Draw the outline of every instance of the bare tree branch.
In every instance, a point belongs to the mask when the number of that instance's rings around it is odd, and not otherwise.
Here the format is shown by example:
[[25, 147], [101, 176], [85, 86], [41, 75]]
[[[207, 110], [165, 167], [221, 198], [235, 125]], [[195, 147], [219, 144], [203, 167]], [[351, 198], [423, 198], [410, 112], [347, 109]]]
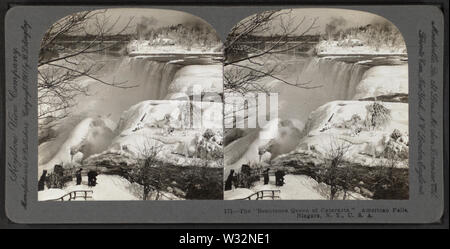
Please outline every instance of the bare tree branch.
[[75, 13], [59, 20], [52, 25], [44, 35], [41, 44], [38, 65], [38, 98], [40, 127], [52, 127], [52, 123], [67, 117], [70, 113], [69, 109], [76, 105], [75, 97], [82, 95], [89, 95], [88, 88], [79, 82], [81, 77], [86, 77], [96, 82], [110, 87], [125, 88], [136, 87], [126, 85], [126, 82], [110, 82], [97, 76], [103, 66], [86, 58], [91, 54], [100, 53], [116, 46], [120, 42], [108, 42], [109, 37], [124, 35], [131, 25], [132, 17], [126, 22], [120, 22], [120, 16], [114, 18], [108, 15], [107, 10], [95, 10]]
[[[232, 29], [225, 42], [224, 81], [224, 90], [230, 92], [246, 93], [252, 91], [270, 92], [262, 82], [266, 78], [271, 78], [285, 84], [296, 87], [306, 89], [314, 89], [322, 86], [310, 86], [310, 82], [289, 81], [278, 76], [283, 69], [281, 63], [270, 63], [270, 59], [277, 55], [297, 48], [303, 45], [300, 43], [289, 47], [289, 42], [293, 36], [301, 37], [307, 34], [316, 28], [317, 17], [309, 21], [305, 16], [298, 20], [292, 14], [292, 9], [287, 10], [279, 10], [265, 11], [254, 15], [240, 22]], [[244, 45], [247, 40], [255, 41], [257, 46], [251, 47]], [[255, 37], [262, 40], [258, 42]], [[257, 49], [261, 46], [265, 47], [262, 49]]]

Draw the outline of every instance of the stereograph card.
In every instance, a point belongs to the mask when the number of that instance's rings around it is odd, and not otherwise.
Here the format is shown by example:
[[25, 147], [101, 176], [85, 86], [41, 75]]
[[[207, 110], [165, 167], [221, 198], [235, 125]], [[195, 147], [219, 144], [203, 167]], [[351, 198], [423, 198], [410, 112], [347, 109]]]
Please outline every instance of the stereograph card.
[[444, 15], [437, 7], [429, 5], [293, 6], [170, 6], [14, 6], [5, 16], [5, 52], [6, 208], [8, 218], [15, 223], [434, 223], [440, 221], [444, 208], [444, 119]]

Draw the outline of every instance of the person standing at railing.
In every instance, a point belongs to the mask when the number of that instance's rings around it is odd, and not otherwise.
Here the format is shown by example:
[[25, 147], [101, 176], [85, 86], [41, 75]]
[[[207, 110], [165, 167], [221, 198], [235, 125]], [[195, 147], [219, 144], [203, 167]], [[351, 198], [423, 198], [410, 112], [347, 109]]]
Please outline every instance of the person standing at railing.
[[80, 185], [82, 181], [82, 177], [81, 172], [82, 172], [82, 168], [81, 168], [77, 170], [76, 173], [76, 185]]
[[235, 170], [231, 169], [229, 175], [226, 180], [225, 185], [225, 191], [231, 190], [232, 188], [232, 184], [234, 180], [234, 171]]
[[38, 182], [38, 191], [41, 191], [45, 189], [45, 184], [47, 180], [47, 170], [43, 170], [43, 172]]
[[269, 170], [271, 169], [267, 168], [268, 169], [264, 170], [263, 176], [264, 180], [264, 185], [267, 185], [269, 182]]

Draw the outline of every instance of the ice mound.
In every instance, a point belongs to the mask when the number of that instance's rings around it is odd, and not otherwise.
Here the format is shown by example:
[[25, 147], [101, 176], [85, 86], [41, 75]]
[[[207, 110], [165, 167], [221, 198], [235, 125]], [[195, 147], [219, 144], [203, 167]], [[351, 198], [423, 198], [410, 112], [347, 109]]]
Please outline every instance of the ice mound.
[[[352, 161], [369, 166], [376, 166], [376, 161], [381, 157], [385, 157], [386, 150], [392, 150], [402, 154], [401, 158], [405, 158], [405, 151], [408, 151], [408, 104], [402, 103], [394, 103], [384, 102], [383, 105], [390, 110], [390, 121], [382, 127], [374, 128], [366, 125], [368, 110], [367, 106], [374, 103], [373, 101], [332, 101], [320, 107], [311, 114], [303, 132], [303, 136], [297, 148], [297, 151], [312, 151], [324, 156], [335, 146], [339, 144], [349, 144], [350, 146], [348, 154]], [[391, 137], [396, 138], [391, 142]]]
[[[63, 165], [63, 167], [79, 163], [79, 161], [93, 154], [101, 152], [109, 146], [114, 134], [111, 128], [114, 126], [113, 122], [105, 118], [85, 118], [73, 128], [65, 140], [57, 139], [49, 141], [40, 145], [39, 148], [39, 157], [43, 159], [49, 159], [47, 160], [41, 160], [39, 167], [39, 176], [44, 169], [51, 173], [55, 164]], [[45, 149], [49, 147], [59, 148], [54, 153], [53, 155], [52, 150]]]
[[117, 132], [122, 136], [132, 133], [144, 128], [151, 128], [160, 129], [169, 127], [181, 129], [190, 128], [205, 130], [209, 128], [212, 129], [222, 129], [222, 115], [216, 115], [222, 113], [222, 103], [206, 102], [178, 101], [179, 100], [146, 100], [132, 106], [126, 111], [122, 115], [118, 123]]
[[[156, 146], [162, 149], [157, 156], [165, 163], [182, 166], [189, 165], [201, 165], [206, 164], [212, 167], [222, 167], [219, 159], [223, 158], [222, 141], [222, 116], [217, 114], [222, 114], [222, 104], [209, 102], [193, 102], [170, 100], [148, 100], [136, 104], [122, 114], [116, 130], [117, 135], [106, 150], [101, 153], [92, 156], [87, 160], [88, 164], [102, 164], [112, 168], [133, 163], [140, 155], [146, 146]], [[207, 115], [211, 114], [216, 113], [216, 115]]]

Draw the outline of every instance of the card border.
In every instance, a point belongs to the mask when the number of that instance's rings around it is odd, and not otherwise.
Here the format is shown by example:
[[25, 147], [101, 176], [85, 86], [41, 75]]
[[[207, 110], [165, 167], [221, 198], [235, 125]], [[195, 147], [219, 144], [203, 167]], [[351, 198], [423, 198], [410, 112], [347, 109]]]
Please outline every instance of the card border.
[[[35, 204], [35, 197], [29, 201], [30, 208], [21, 212], [17, 196], [11, 185], [6, 182], [6, 208], [8, 216], [12, 221], [19, 223], [127, 223], [145, 223], [149, 222], [162, 223], [184, 223], [251, 222], [255, 223], [268, 222], [286, 222], [301, 223], [305, 221], [285, 219], [293, 217], [278, 217], [266, 219], [260, 217], [238, 216], [220, 216], [219, 212], [213, 213], [209, 210], [199, 210], [199, 206], [204, 208], [206, 202], [223, 211], [225, 205], [232, 207], [238, 203], [244, 208], [255, 208], [251, 205], [237, 201], [182, 201], [184, 209], [195, 210], [196, 214], [189, 217], [183, 216], [178, 209], [183, 207], [178, 207], [170, 211], [173, 216], [167, 217], [167, 210], [174, 207], [164, 202], [150, 202], [142, 204], [127, 202], [96, 202], [100, 205], [70, 203], [70, 207], [63, 205], [45, 205]], [[423, 22], [433, 19], [440, 25], [440, 30], [443, 30], [443, 13], [435, 7], [413, 6], [341, 6], [346, 9], [370, 10], [385, 17], [395, 24], [402, 32], [408, 47], [410, 90], [409, 108], [411, 113], [415, 113], [413, 96], [415, 88], [410, 85], [414, 83], [415, 76], [413, 69], [417, 66], [414, 62], [413, 50], [415, 46], [410, 43], [415, 40], [414, 36], [405, 34], [405, 28], [413, 26], [410, 21]], [[411, 194], [411, 200], [405, 201], [348, 201], [338, 206], [351, 208], [350, 204], [357, 205], [365, 205], [364, 202], [376, 203], [376, 206], [384, 207], [393, 204], [401, 206], [411, 206], [409, 215], [385, 217], [375, 217], [371, 220], [330, 220], [324, 221], [333, 223], [350, 222], [357, 223], [364, 222], [393, 222], [408, 223], [413, 222], [426, 223], [439, 221], [443, 212], [443, 181], [441, 177], [440, 200], [425, 198], [416, 198]], [[226, 16], [227, 11], [221, 9], [233, 7], [221, 7], [165, 6], [147, 6], [145, 7], [185, 10], [206, 20], [223, 36], [229, 24], [236, 24], [229, 19], [241, 19], [256, 11], [264, 9], [281, 7], [286, 8], [290, 7], [315, 8], [309, 5], [307, 6], [290, 6], [238, 7], [239, 11], [228, 11], [233, 15]], [[42, 7], [34, 6], [32, 7], [15, 7], [6, 14], [5, 51], [6, 59], [12, 44], [13, 23], [10, 16], [11, 11], [26, 8], [34, 8], [32, 17], [43, 12], [47, 12], [57, 9], [59, 18], [76, 10], [83, 7], [54, 7], [48, 6]], [[281, 207], [280, 202], [291, 203], [293, 207], [306, 202], [318, 205], [325, 206], [328, 201], [286, 201], [275, 202], [269, 201], [261, 201], [261, 204], [277, 207]], [[50, 24], [58, 18], [47, 13], [45, 21]], [[410, 192], [415, 191], [413, 187], [414, 173], [410, 177]], [[391, 15], [400, 13], [398, 7], [405, 11], [407, 15], [398, 15], [392, 19]], [[29, 196], [36, 192], [36, 188], [30, 183]], [[152, 212], [156, 219], [146, 219], [148, 212]], [[440, 53], [442, 65], [440, 72], [443, 76], [443, 53]], [[34, 150], [31, 145], [30, 153], [34, 152], [37, 160], [37, 145]], [[414, 18], [418, 10], [424, 19]], [[133, 210], [130, 212], [119, 212], [125, 207]], [[135, 209], [150, 208], [154, 209], [135, 212]], [[441, 119], [439, 132], [442, 136], [443, 128]], [[443, 95], [439, 106], [443, 112]], [[410, 131], [414, 131], [412, 122], [410, 116]], [[410, 155], [414, 157], [413, 146], [410, 147]], [[214, 21], [209, 21], [210, 18], [221, 24], [215, 27]], [[443, 77], [441, 77], [439, 86], [443, 88]], [[443, 48], [443, 38], [440, 44], [441, 52]], [[443, 150], [440, 161], [443, 166]], [[42, 15], [38, 20], [44, 23]], [[110, 206], [109, 210], [105, 210], [104, 206]], [[425, 24], [417, 24], [424, 25], [423, 30], [427, 30]], [[74, 214], [67, 217], [67, 212]], [[37, 26], [44, 28], [47, 24]], [[441, 148], [443, 148], [443, 141], [440, 142]], [[126, 6], [110, 6], [122, 8]], [[339, 6], [329, 6], [335, 9]], [[38, 30], [35, 25], [32, 30]], [[29, 56], [31, 61], [33, 60], [33, 56]], [[33, 130], [37, 133], [37, 126]], [[30, 174], [34, 173], [31, 168]], [[9, 64], [6, 62], [7, 70]], [[85, 6], [92, 9], [92, 6]], [[414, 140], [414, 136], [409, 139]], [[145, 6], [136, 6], [140, 8]], [[5, 138], [8, 139], [8, 133]], [[5, 75], [7, 79], [9, 75]], [[228, 23], [223, 20], [228, 20]]]

